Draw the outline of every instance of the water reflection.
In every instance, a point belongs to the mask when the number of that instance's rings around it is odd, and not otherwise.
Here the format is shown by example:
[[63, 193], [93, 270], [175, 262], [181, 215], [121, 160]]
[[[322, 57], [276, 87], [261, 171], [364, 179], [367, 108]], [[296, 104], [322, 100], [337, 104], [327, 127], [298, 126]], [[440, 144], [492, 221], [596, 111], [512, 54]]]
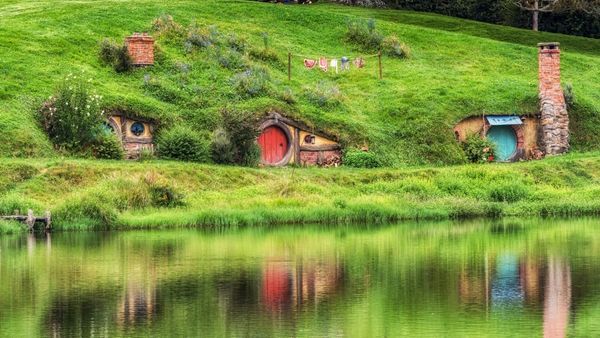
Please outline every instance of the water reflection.
[[154, 233], [87, 234], [55, 234], [51, 236], [1, 237], [0, 245], [0, 336], [133, 336], [441, 336], [506, 335], [555, 337], [600, 335], [597, 319], [600, 315], [600, 238], [595, 221], [582, 221], [566, 227], [561, 224], [524, 224], [519, 232], [503, 236], [496, 228], [485, 224], [396, 226], [366, 231], [361, 229], [347, 230], [339, 237], [335, 230], [293, 229], [264, 232], [250, 231], [217, 235], [189, 231]]

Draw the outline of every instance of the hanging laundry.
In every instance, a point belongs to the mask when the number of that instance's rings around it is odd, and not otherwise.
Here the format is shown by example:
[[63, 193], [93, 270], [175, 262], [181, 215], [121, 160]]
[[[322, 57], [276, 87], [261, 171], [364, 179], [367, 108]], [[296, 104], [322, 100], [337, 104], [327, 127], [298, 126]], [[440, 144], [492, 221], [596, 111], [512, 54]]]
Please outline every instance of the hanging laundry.
[[325, 72], [327, 72], [328, 68], [328, 60], [326, 58], [322, 57], [319, 60], [319, 68]]
[[346, 71], [350, 69], [350, 62], [349, 58], [344, 56], [344, 57], [341, 58], [341, 69], [342, 71]]
[[338, 72], [338, 60], [336, 59], [332, 59], [330, 62], [330, 67], [334, 69], [337, 74]]
[[353, 63], [354, 63], [355, 67], [361, 69], [359, 68], [363, 68], [365, 66], [365, 62], [363, 58], [361, 57], [359, 57], [355, 59]]
[[316, 66], [317, 62], [317, 60], [309, 59], [304, 59], [304, 66], [308, 69], [312, 69]]

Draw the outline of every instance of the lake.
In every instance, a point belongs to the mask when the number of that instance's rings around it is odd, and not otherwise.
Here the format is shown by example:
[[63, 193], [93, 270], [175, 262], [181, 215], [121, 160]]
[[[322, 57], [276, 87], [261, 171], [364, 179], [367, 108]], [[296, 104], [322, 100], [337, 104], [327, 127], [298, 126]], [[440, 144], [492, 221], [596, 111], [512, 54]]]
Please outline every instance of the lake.
[[0, 237], [0, 337], [64, 336], [113, 336], [296, 337], [441, 337], [539, 337], [600, 337], [600, 220], [589, 219], [567, 220], [512, 220], [401, 224], [397, 225], [328, 227], [318, 226], [257, 228], [220, 231], [176, 230], [99, 233], [61, 233]]

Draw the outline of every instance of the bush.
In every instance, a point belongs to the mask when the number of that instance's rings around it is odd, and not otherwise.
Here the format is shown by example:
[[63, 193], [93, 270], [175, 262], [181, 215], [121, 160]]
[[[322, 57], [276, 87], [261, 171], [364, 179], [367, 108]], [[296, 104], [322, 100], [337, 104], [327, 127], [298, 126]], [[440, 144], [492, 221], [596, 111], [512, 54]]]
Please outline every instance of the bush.
[[410, 58], [411, 52], [410, 47], [399, 40], [397, 36], [392, 35], [387, 37], [383, 40], [382, 47], [383, 52], [389, 56], [399, 58]]
[[177, 126], [160, 134], [157, 142], [159, 155], [163, 158], [193, 162], [201, 162], [203, 163], [210, 162], [210, 147], [208, 138], [187, 127], [181, 126]]
[[462, 147], [468, 160], [473, 163], [485, 163], [494, 161], [495, 151], [495, 145], [491, 141], [486, 138], [482, 138], [477, 134], [473, 134], [468, 136], [464, 142], [462, 143]]
[[381, 167], [381, 163], [377, 157], [372, 153], [365, 151], [357, 149], [348, 149], [344, 154], [342, 163], [347, 166], [357, 168], [372, 168]]
[[115, 71], [120, 73], [129, 71], [133, 68], [133, 63], [126, 46], [120, 46], [108, 39], [104, 39], [100, 45], [99, 57], [103, 64], [113, 67]]
[[253, 67], [241, 73], [236, 74], [232, 79], [232, 84], [240, 96], [248, 96], [253, 97], [267, 94], [270, 88], [270, 82], [271, 80], [270, 75], [267, 69], [263, 67], [253, 66]]
[[293, 104], [296, 103], [296, 99], [292, 90], [290, 87], [285, 87], [281, 94], [281, 100], [289, 104]]
[[508, 183], [494, 186], [490, 192], [490, 200], [497, 202], [506, 202], [511, 203], [519, 201], [525, 198], [529, 195], [528, 190], [524, 186], [519, 183]]
[[100, 159], [106, 159], [119, 160], [124, 158], [124, 153], [123, 146], [121, 142], [117, 137], [113, 133], [101, 136], [92, 147], [92, 153], [95, 158]]
[[372, 19], [369, 20], [358, 19], [354, 20], [349, 20], [347, 24], [346, 40], [361, 47], [363, 50], [372, 51], [381, 49], [382, 43], [384, 38], [375, 28], [375, 21]]
[[79, 77], [69, 75], [58, 87], [55, 93], [41, 108], [40, 113], [43, 125], [53, 143], [58, 147], [64, 148], [68, 150], [82, 150], [90, 145], [94, 144], [103, 131], [102, 126], [105, 118], [104, 112], [101, 108], [101, 96], [91, 92], [88, 82], [84, 81]]
[[244, 53], [246, 51], [248, 43], [247, 42], [245, 38], [242, 38], [238, 36], [234, 33], [232, 33], [226, 36], [226, 43], [228, 47], [240, 53]]
[[257, 127], [257, 122], [252, 113], [236, 111], [225, 109], [221, 111], [221, 127], [216, 129], [213, 136], [212, 152], [213, 160], [218, 163], [246, 165], [250, 166], [258, 164], [260, 159], [260, 150], [256, 144], [256, 140], [259, 134], [259, 130]]
[[324, 81], [319, 81], [314, 88], [305, 87], [305, 91], [307, 99], [320, 107], [332, 107], [336, 106], [341, 103], [342, 95], [339, 87], [335, 84]]
[[569, 84], [566, 84], [563, 90], [564, 99], [568, 109], [570, 110], [574, 107], [575, 103], [575, 95], [573, 91], [573, 87], [572, 84], [568, 83]]
[[149, 193], [152, 206], [157, 207], [174, 207], [183, 205], [183, 195], [179, 194], [176, 189], [165, 179], [159, 175], [151, 172], [143, 177], [143, 183], [147, 188]]
[[223, 53], [219, 48], [217, 51], [217, 60], [221, 66], [227, 69], [234, 70], [238, 70], [244, 68], [247, 64], [242, 54], [234, 49], [227, 49]]
[[112, 64], [116, 58], [117, 52], [119, 47], [116, 43], [109, 39], [106, 38], [101, 41], [100, 45], [99, 54], [100, 61], [104, 64], [108, 65], [112, 65]]
[[164, 36], [169, 39], [176, 39], [182, 37], [185, 31], [181, 25], [174, 21], [173, 17], [167, 14], [163, 14], [155, 19], [152, 24], [152, 30], [157, 33]]
[[207, 26], [199, 25], [196, 23], [192, 23], [188, 29], [187, 37], [185, 41], [185, 48], [187, 52], [191, 52], [195, 47], [200, 48], [207, 48], [213, 46], [222, 45], [222, 38], [221, 34], [215, 26]]

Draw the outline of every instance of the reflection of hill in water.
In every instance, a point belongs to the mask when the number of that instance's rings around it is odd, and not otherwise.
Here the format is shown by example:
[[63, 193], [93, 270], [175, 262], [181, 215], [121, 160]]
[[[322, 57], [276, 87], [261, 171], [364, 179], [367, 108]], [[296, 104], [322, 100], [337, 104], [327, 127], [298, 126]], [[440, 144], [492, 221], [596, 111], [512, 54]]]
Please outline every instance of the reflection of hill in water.
[[379, 335], [400, 336], [412, 333], [466, 335], [487, 332], [492, 336], [511, 331], [516, 335], [560, 335], [570, 330], [593, 335], [592, 319], [599, 315], [594, 304], [600, 297], [600, 236], [594, 222], [580, 221], [567, 226], [563, 223], [523, 224], [521, 232], [505, 234], [493, 232], [487, 224], [425, 224], [353, 230], [347, 227], [339, 237], [339, 231], [291, 228], [271, 231], [242, 231], [218, 235], [184, 231], [160, 233], [119, 233], [95, 242], [86, 234], [80, 244], [76, 234], [55, 234], [48, 238], [30, 238], [29, 243], [20, 239], [0, 238], [0, 336], [20, 332], [32, 320], [43, 335], [85, 335], [101, 331], [111, 336], [144, 335], [222, 336], [271, 335]]

